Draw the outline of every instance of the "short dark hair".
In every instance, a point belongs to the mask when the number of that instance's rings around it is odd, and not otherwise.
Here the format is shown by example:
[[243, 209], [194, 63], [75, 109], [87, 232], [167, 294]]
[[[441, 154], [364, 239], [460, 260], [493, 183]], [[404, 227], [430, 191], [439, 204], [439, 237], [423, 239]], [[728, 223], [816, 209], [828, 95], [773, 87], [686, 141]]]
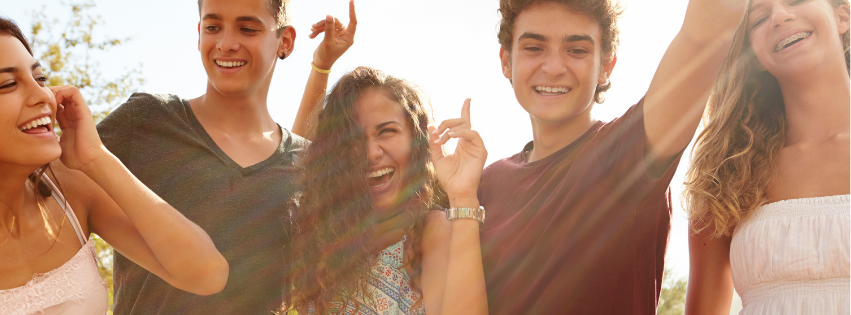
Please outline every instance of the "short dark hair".
[[[291, 23], [290, 8], [290, 0], [263, 0], [267, 2], [267, 8], [270, 14], [274, 17], [276, 24], [275, 28], [279, 37], [283, 29], [287, 27]], [[198, 0], [199, 16], [201, 12], [201, 8], [204, 0]]]
[[14, 37], [18, 39], [24, 46], [31, 55], [33, 55], [32, 49], [23, 34], [20, 29], [15, 22], [9, 19], [0, 16], [0, 35], [6, 35]]
[[[587, 15], [597, 21], [600, 27], [602, 56], [603, 60], [609, 60], [616, 53], [619, 43], [619, 28], [617, 22], [623, 10], [618, 0], [500, 0], [499, 12], [501, 16], [498, 33], [498, 41], [507, 51], [511, 52], [516, 19], [521, 12], [533, 5], [547, 3], [562, 5], [568, 9]], [[603, 93], [611, 87], [611, 83], [609, 82], [604, 85], [597, 85], [594, 97], [595, 102], [600, 103], [604, 101]]]

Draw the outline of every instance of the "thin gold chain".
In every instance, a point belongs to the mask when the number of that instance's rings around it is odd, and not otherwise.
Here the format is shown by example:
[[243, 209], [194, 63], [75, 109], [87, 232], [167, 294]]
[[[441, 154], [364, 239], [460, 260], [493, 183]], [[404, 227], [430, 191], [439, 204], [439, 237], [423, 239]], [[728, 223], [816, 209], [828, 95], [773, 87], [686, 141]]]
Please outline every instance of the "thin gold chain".
[[0, 247], [4, 246], [12, 237], [12, 230], [14, 227], [14, 226], [16, 218], [13, 214], [10, 227], [8, 228], [9, 234], [9, 236], [2, 242], [4, 243], [0, 243]]

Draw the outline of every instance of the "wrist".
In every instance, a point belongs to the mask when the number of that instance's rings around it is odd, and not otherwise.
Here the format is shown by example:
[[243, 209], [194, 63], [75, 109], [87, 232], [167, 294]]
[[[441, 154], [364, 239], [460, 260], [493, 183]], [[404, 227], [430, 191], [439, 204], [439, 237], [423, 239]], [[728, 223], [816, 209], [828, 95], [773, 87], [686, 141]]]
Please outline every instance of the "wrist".
[[477, 196], [473, 195], [464, 195], [460, 196], [449, 196], [450, 207], [463, 208], [478, 208], [480, 205]]
[[101, 146], [95, 156], [87, 162], [81, 165], [80, 166], [79, 170], [86, 174], [88, 176], [93, 179], [98, 176], [101, 171], [103, 170], [103, 166], [111, 162], [118, 162], [117, 158], [103, 146]]
[[319, 60], [315, 57], [312, 62], [313, 62], [314, 67], [315, 66], [321, 70], [330, 71], [334, 63], [334, 61], [330, 61]]

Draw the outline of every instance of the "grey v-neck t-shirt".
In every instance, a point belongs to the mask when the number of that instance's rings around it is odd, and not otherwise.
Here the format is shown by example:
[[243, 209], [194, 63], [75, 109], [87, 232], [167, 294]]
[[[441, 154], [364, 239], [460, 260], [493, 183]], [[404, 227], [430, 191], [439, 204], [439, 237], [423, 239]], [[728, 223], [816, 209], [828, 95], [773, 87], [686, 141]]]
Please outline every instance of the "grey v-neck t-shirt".
[[98, 131], [105, 146], [121, 160], [136, 177], [166, 201], [207, 232], [230, 265], [229, 279], [223, 292], [209, 296], [201, 296], [179, 290], [116, 252], [114, 270], [115, 314], [268, 314], [281, 305], [283, 289], [282, 281], [287, 265], [284, 259], [290, 234], [288, 222], [299, 188], [299, 171], [294, 165], [295, 157], [308, 146], [308, 141], [282, 128], [282, 140], [276, 152], [262, 162], [243, 168], [227, 156], [215, 143], [196, 118], [188, 102], [174, 95], [156, 95], [137, 93], [98, 124]]

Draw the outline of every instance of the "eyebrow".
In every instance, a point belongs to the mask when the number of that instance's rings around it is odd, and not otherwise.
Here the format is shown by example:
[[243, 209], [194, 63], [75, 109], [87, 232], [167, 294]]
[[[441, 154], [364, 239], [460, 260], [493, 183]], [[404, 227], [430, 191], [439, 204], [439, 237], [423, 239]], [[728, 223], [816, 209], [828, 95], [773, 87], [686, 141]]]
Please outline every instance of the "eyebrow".
[[[16, 72], [18, 68], [16, 67], [7, 67], [5, 68], [0, 68], [0, 73], [12, 73]], [[37, 68], [41, 67], [40, 63], [37, 61], [31, 66], [31, 70], [35, 70]]]
[[202, 20], [208, 19], [219, 20], [223, 20], [223, 18], [217, 14], [211, 13], [209, 14], [207, 14], [202, 17]]
[[581, 34], [577, 35], [571, 35], [563, 37], [562, 42], [567, 43], [582, 41], [587, 41], [593, 44], [595, 43], [594, 39], [589, 35], [584, 34]]
[[394, 121], [389, 121], [378, 124], [375, 128], [377, 130], [378, 130], [388, 125], [389, 124], [394, 123], [399, 124], [398, 122]]
[[253, 22], [261, 24], [264, 24], [262, 20], [261, 21], [258, 17], [252, 16], [241, 16], [236, 18], [236, 20], [242, 22]]
[[[263, 21], [257, 17], [253, 16], [240, 16], [236, 18], [236, 21], [245, 22], [253, 22], [263, 24]], [[202, 20], [206, 19], [210, 19], [214, 20], [223, 21], [224, 19], [223, 17], [219, 15], [214, 13], [203, 15]]]
[[[562, 40], [563, 43], [569, 43], [581, 41], [588, 41], [592, 44], [596, 43], [591, 35], [581, 34], [576, 34], [574, 35], [568, 35], [563, 37]], [[525, 39], [531, 39], [546, 42], [550, 39], [545, 35], [534, 33], [526, 32], [519, 36], [518, 41]]]
[[518, 41], [525, 39], [531, 39], [545, 42], [549, 40], [550, 39], [546, 36], [541, 34], [526, 32], [519, 36]]
[[750, 8], [749, 7], [748, 14], [749, 14], [755, 10], [756, 9], [763, 5], [763, 3], [759, 3], [755, 5]]

